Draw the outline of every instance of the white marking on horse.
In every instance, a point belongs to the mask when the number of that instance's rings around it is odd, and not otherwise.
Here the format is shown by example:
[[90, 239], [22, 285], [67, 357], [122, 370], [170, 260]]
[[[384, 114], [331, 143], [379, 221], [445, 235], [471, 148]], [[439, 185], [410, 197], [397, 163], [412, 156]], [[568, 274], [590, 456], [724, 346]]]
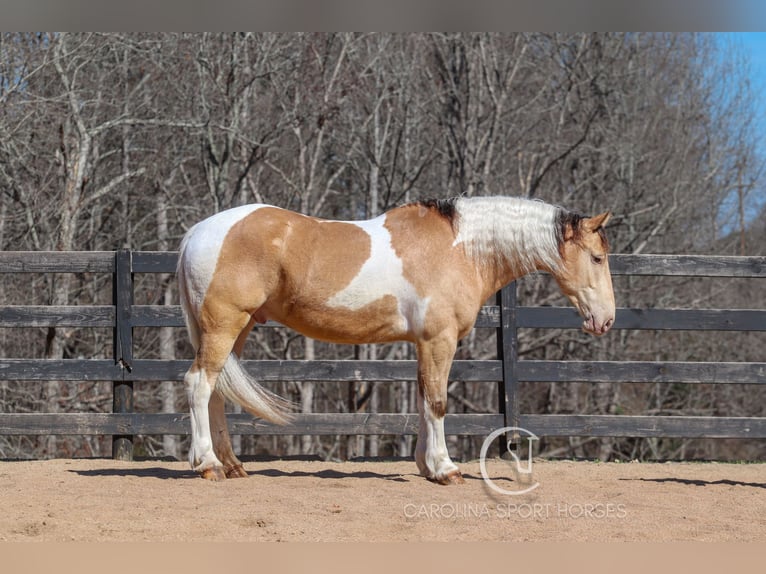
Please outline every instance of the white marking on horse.
[[354, 311], [358, 310], [388, 295], [395, 297], [397, 301], [402, 331], [418, 334], [422, 332], [430, 297], [419, 297], [415, 288], [404, 276], [403, 263], [392, 247], [391, 236], [385, 225], [386, 216], [382, 215], [372, 220], [355, 222], [344, 222], [358, 227], [367, 233], [370, 238], [370, 255], [351, 282], [327, 301], [327, 306], [344, 308]]
[[418, 405], [420, 416], [420, 420], [418, 440], [416, 444], [416, 460], [422, 474], [430, 478], [447, 476], [451, 473], [460, 470], [451, 460], [446, 445], [446, 437], [444, 429], [444, 418], [435, 416], [425, 399], [419, 392]]
[[258, 209], [267, 206], [258, 204], [237, 207], [220, 212], [202, 221], [191, 228], [185, 237], [181, 252], [185, 255], [181, 264], [185, 266], [185, 274], [189, 282], [189, 294], [191, 298], [191, 302], [197, 309], [201, 308], [205, 295], [212, 280], [224, 241], [231, 228], [240, 221]]

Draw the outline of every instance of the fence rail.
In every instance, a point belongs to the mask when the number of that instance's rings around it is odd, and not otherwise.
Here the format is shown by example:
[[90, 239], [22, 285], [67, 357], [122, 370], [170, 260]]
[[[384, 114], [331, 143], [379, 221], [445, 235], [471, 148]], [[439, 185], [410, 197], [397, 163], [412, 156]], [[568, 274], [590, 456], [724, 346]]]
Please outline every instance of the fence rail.
[[[76, 434], [114, 436], [113, 456], [126, 459], [132, 456], [132, 436], [143, 434], [188, 434], [190, 426], [187, 413], [133, 413], [133, 382], [181, 380], [191, 361], [133, 359], [133, 327], [184, 326], [180, 306], [133, 305], [134, 275], [140, 273], [175, 273], [177, 252], [120, 251], [114, 252], [0, 252], [0, 273], [100, 273], [112, 275], [113, 305], [76, 306], [0, 305], [0, 327], [55, 327], [110, 328], [114, 334], [113, 356], [107, 359], [75, 359], [55, 360], [0, 358], [0, 380], [51, 381], [114, 381], [113, 413], [0, 413], [0, 435]], [[499, 390], [498, 413], [485, 414], [448, 414], [444, 422], [448, 434], [485, 435], [502, 426], [524, 427], [539, 436], [766, 438], [766, 418], [687, 416], [579, 415], [520, 414], [517, 385], [522, 382], [575, 382], [766, 384], [766, 362], [559, 361], [518, 359], [517, 343], [518, 328], [580, 328], [581, 320], [572, 308], [518, 306], [515, 283], [498, 292], [496, 304], [483, 307], [475, 327], [497, 330], [498, 359], [477, 361], [461, 360], [453, 362], [451, 380], [497, 382]], [[417, 434], [417, 414], [368, 414], [324, 413], [297, 415], [290, 425], [281, 427], [240, 414], [228, 415], [232, 434], [300, 435], [305, 434]], [[416, 361], [294, 361], [254, 360], [243, 363], [261, 381], [414, 381]], [[733, 331], [766, 331], [766, 309], [647, 309], [619, 308], [614, 329]], [[660, 276], [766, 278], [766, 257], [745, 257], [658, 255], [611, 255], [610, 266], [614, 275], [656, 275]]]

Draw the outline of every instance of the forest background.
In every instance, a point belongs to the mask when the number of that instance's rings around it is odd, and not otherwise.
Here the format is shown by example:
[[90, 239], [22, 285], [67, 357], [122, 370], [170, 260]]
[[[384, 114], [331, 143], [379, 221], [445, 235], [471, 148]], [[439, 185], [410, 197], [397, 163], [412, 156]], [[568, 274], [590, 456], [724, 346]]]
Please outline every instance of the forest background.
[[[766, 196], [756, 99], [747, 76], [748, 56], [708, 34], [622, 33], [223, 34], [3, 33], [0, 37], [0, 250], [175, 250], [188, 227], [216, 211], [247, 203], [264, 202], [322, 217], [360, 220], [416, 199], [499, 194], [538, 198], [586, 213], [613, 210], [607, 236], [615, 253], [759, 255], [766, 253]], [[766, 416], [766, 389], [761, 385], [523, 383], [521, 412]], [[573, 330], [521, 330], [520, 357], [546, 359], [764, 361], [764, 333], [639, 332], [620, 329], [598, 340]], [[618, 460], [703, 458], [765, 460], [764, 441], [571, 437], [542, 441], [540, 454]], [[620, 307], [762, 308], [764, 290], [754, 280], [615, 277], [615, 293]], [[270, 387], [298, 404], [302, 412], [416, 412], [413, 382], [343, 384], [283, 381]], [[112, 383], [0, 381], [0, 412], [110, 412]], [[365, 456], [410, 456], [415, 437], [236, 437], [235, 448], [243, 455], [315, 454], [331, 460]], [[94, 274], [7, 275], [0, 277], [0, 304], [110, 304], [111, 277]], [[0, 329], [0, 353], [5, 357], [77, 358], [110, 356], [112, 336], [109, 329]], [[410, 344], [351, 346], [327, 345], [282, 329], [255, 329], [245, 351], [246, 358], [283, 359], [414, 358]], [[0, 437], [0, 457], [107, 456], [112, 451], [108, 437]], [[137, 358], [191, 358], [192, 351], [182, 329], [135, 329]], [[136, 411], [184, 412], [187, 408], [182, 382], [136, 384]], [[496, 385], [451, 381], [450, 412], [496, 412]], [[567, 305], [548, 276], [535, 274], [519, 282], [520, 302], [532, 305]], [[138, 304], [178, 304], [173, 275], [142, 276], [136, 296]], [[137, 439], [138, 454], [184, 458], [189, 438], [145, 436]], [[460, 359], [495, 358], [494, 334], [475, 331], [457, 349]], [[482, 437], [450, 437], [450, 450], [457, 459], [476, 458]]]

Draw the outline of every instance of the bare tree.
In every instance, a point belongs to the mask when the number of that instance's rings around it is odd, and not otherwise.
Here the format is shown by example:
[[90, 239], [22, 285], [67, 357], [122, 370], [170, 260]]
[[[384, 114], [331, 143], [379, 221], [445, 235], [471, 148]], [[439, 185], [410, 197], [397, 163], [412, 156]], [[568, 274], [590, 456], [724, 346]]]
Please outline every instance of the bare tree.
[[[312, 215], [349, 219], [368, 218], [403, 202], [425, 197], [501, 194], [537, 197], [589, 213], [608, 208], [616, 213], [608, 233], [615, 252], [756, 253], [764, 244], [756, 213], [762, 210], [763, 159], [759, 157], [750, 116], [754, 97], [741, 73], [747, 62], [738, 54], [723, 59], [720, 45], [705, 34], [592, 33], [266, 34], [76, 34], [0, 34], [0, 245], [5, 249], [174, 249], [188, 226], [215, 211], [252, 201], [271, 203]], [[522, 408], [535, 412], [707, 412], [714, 407], [747, 414], [758, 410], [735, 385], [692, 392], [678, 386], [549, 384], [525, 383]], [[595, 342], [575, 331], [524, 331], [518, 347], [523, 358], [586, 358], [738, 356], [760, 361], [758, 334], [718, 347], [692, 333], [618, 333]], [[741, 285], [704, 285], [682, 279], [615, 278], [619, 306], [694, 306], [759, 296]], [[300, 400], [301, 410], [413, 410], [414, 384], [349, 386], [291, 383], [279, 387]], [[11, 302], [60, 305], [110, 299], [109, 278], [64, 274], [32, 278], [32, 289], [17, 276], [2, 277], [0, 295]], [[96, 330], [50, 329], [0, 337], [4, 352], [56, 358], [105, 354], [109, 336]], [[0, 386], [1, 399], [25, 409], [108, 408], [107, 387], [8, 384]], [[280, 450], [338, 456], [367, 452], [407, 454], [412, 437], [382, 437], [348, 447], [340, 437], [244, 439], [241, 448], [251, 453]], [[713, 452], [693, 441], [575, 440], [546, 442], [550, 453], [617, 458]], [[257, 330], [245, 352], [264, 358], [352, 358], [354, 349], [305, 340], [283, 329]], [[192, 349], [177, 329], [136, 333], [136, 354], [154, 357], [188, 356]], [[450, 409], [487, 412], [496, 408], [495, 388], [452, 381]], [[99, 444], [78, 439], [35, 445], [33, 439], [8, 439], [0, 445], [2, 452], [92, 452]], [[137, 407], [148, 410], [185, 408], [174, 383], [136, 389]], [[521, 282], [518, 295], [528, 304], [565, 304], [547, 277], [536, 275]], [[170, 277], [139, 278], [136, 297], [151, 303], [172, 301]], [[493, 336], [476, 331], [460, 347], [461, 358], [490, 358], [496, 351]], [[381, 345], [358, 351], [368, 357], [405, 357], [413, 351], [406, 345]], [[141, 438], [138, 445], [149, 453], [178, 454], [179, 442]], [[469, 454], [479, 448], [473, 438], [450, 445]]]

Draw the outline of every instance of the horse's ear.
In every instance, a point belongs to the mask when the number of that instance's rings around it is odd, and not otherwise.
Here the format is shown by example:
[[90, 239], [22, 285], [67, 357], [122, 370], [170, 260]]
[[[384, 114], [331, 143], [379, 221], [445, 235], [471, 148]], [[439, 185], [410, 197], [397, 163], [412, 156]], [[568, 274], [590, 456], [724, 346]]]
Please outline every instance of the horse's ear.
[[601, 228], [605, 226], [612, 215], [610, 211], [608, 211], [601, 214], [588, 218], [584, 219], [582, 223], [585, 229], [591, 232], [594, 232]]

